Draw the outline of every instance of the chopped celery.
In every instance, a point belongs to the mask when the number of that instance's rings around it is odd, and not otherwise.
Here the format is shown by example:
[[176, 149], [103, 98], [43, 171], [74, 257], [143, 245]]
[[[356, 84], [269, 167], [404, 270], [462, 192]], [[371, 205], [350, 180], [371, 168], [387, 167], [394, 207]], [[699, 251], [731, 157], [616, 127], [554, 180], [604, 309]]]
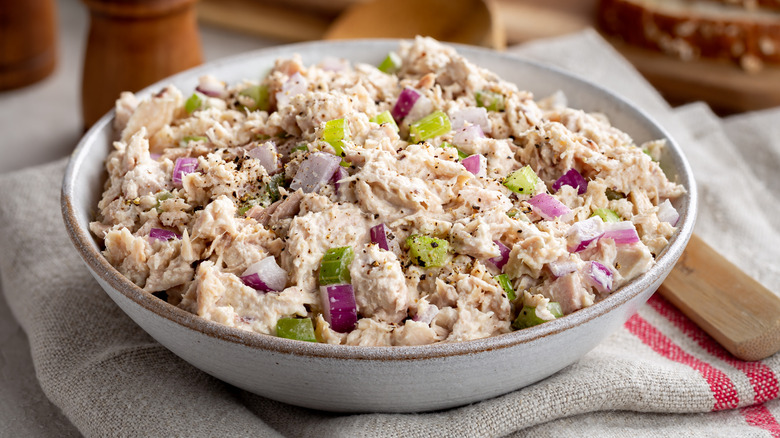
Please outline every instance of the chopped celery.
[[383, 112], [370, 119], [370, 122], [376, 123], [380, 125], [385, 124], [389, 124], [395, 132], [399, 132], [399, 129], [397, 125], [390, 112], [386, 110]]
[[441, 110], [437, 110], [425, 117], [410, 125], [410, 142], [417, 143], [445, 134], [451, 131], [451, 124], [448, 115]]
[[458, 156], [458, 158], [462, 160], [463, 159], [468, 157], [469, 155], [464, 152], [463, 152], [455, 146], [448, 142], [442, 142], [440, 146], [445, 148], [447, 147], [451, 147], [456, 149]]
[[346, 246], [328, 249], [323, 257], [320, 265], [319, 282], [321, 286], [331, 284], [350, 283], [351, 279], [349, 270], [349, 266], [354, 258], [354, 252], [351, 246]]
[[259, 198], [251, 198], [241, 203], [237, 210], [237, 212], [240, 217], [246, 215], [247, 211], [254, 207], [262, 204], [262, 200]]
[[[536, 307], [524, 306], [512, 324], [515, 329], [522, 329], [541, 324], [548, 321], [538, 317], [536, 314]], [[556, 318], [563, 316], [560, 305], [556, 302], [549, 302], [547, 305], [547, 310]]]
[[266, 192], [268, 196], [271, 203], [275, 202], [279, 200], [281, 196], [279, 190], [280, 185], [283, 187], [285, 182], [284, 177], [282, 173], [278, 173], [272, 177], [266, 186]]
[[173, 196], [174, 195], [167, 191], [161, 191], [155, 195], [155, 197], [157, 201], [155, 207], [155, 208], [158, 213], [162, 213], [162, 209], [161, 207], [162, 201], [172, 198]]
[[[322, 133], [322, 140], [330, 144], [334, 149], [337, 156], [344, 157], [345, 155], [344, 148], [345, 142], [350, 140], [349, 126], [345, 118], [340, 119], [336, 119], [326, 122], [325, 127]], [[349, 167], [349, 163], [342, 159], [341, 166]]]
[[409, 254], [412, 262], [421, 267], [440, 267], [446, 264], [449, 247], [449, 242], [445, 240], [425, 235], [414, 234], [408, 237], [406, 241], [409, 248]]
[[260, 133], [256, 135], [256, 139], [262, 141], [270, 139], [272, 137], [269, 135]]
[[296, 318], [287, 317], [278, 319], [276, 327], [276, 336], [284, 338], [310, 342], [317, 342], [313, 325], [311, 318]]
[[190, 142], [207, 141], [208, 141], [208, 137], [204, 136], [184, 136], [179, 143], [180, 148], [181, 147], [187, 147]]
[[502, 94], [490, 91], [482, 90], [475, 93], [476, 102], [478, 107], [483, 107], [490, 111], [503, 111], [505, 108], [504, 96]]
[[198, 93], [194, 93], [185, 101], [185, 109], [188, 114], [192, 114], [194, 111], [198, 110], [202, 107], [203, 103], [203, 99], [201, 97]]
[[514, 192], [521, 194], [525, 194], [530, 195], [535, 193], [535, 188], [539, 181], [538, 177], [530, 166], [531, 165], [526, 165], [526, 166], [513, 172], [504, 178], [503, 185]]
[[246, 107], [251, 111], [259, 110], [264, 111], [268, 111], [270, 108], [270, 94], [267, 85], [254, 85], [242, 90], [239, 94], [242, 96], [248, 97], [252, 99], [255, 105]]
[[614, 210], [606, 208], [599, 208], [595, 209], [591, 217], [598, 216], [605, 222], [614, 222], [612, 223], [620, 222], [622, 219]]
[[510, 280], [507, 274], [501, 274], [494, 277], [495, 281], [496, 280], [506, 293], [509, 300], [513, 302], [516, 298], [516, 293], [513, 288], [511, 284]]
[[377, 67], [382, 72], [390, 74], [394, 73], [400, 69], [402, 63], [402, 59], [400, 57], [397, 53], [391, 51], [385, 58]]
[[302, 151], [308, 151], [309, 149], [308, 144], [304, 142], [300, 143], [293, 148], [292, 148], [291, 152]]

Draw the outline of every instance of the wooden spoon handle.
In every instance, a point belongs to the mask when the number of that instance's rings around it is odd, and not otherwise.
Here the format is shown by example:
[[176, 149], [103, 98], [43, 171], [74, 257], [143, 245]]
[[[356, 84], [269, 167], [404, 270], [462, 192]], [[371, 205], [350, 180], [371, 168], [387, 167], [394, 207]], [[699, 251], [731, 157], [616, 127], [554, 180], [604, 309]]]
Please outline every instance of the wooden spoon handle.
[[780, 350], [780, 298], [727, 260], [694, 234], [678, 263], [659, 289], [660, 293], [731, 353], [740, 359], [754, 361], [768, 357]]

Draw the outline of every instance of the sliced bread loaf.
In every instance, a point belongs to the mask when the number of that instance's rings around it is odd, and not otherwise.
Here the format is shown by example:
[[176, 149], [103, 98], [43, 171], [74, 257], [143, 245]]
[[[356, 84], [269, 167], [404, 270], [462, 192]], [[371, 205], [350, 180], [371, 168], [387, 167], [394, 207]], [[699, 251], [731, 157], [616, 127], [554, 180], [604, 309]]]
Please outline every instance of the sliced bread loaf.
[[747, 0], [601, 0], [599, 7], [599, 24], [604, 31], [617, 36], [630, 44], [661, 51], [688, 60], [702, 58], [724, 58], [736, 60], [747, 71], [761, 70], [763, 63], [780, 63], [780, 11], [764, 7], [747, 8], [743, 6], [725, 3], [733, 1], [743, 2]]

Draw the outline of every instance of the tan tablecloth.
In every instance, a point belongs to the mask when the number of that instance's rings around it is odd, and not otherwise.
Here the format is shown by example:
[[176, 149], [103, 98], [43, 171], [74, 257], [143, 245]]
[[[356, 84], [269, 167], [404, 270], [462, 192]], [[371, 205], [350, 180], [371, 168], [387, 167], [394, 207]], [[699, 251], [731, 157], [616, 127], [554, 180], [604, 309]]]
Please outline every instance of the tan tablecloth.
[[[575, 364], [536, 385], [481, 403], [437, 413], [398, 415], [379, 414], [337, 415], [292, 407], [238, 390], [193, 368], [156, 343], [120, 311], [89, 275], [66, 236], [59, 211], [59, 188], [65, 162], [61, 161], [0, 177], [0, 271], [7, 302], [28, 336], [36, 375], [45, 394], [80, 432], [87, 436], [383, 436], [394, 437], [513, 436], [532, 437], [603, 436], [780, 437], [780, 405], [779, 396], [780, 354], [760, 362], [746, 363], [732, 357], [659, 296], [655, 296], [617, 332]], [[776, 293], [780, 293], [780, 182], [772, 176], [780, 166], [780, 109], [720, 120], [700, 103], [671, 110], [643, 79], [593, 31], [512, 48], [514, 53], [562, 66], [628, 97], [656, 117], [680, 141], [691, 163], [702, 194], [697, 233]]]

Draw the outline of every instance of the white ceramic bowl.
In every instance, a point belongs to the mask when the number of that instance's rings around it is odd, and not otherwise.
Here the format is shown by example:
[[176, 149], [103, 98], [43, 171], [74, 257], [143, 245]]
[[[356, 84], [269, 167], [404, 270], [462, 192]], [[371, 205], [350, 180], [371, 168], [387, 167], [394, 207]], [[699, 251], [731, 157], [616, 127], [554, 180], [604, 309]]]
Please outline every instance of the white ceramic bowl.
[[[669, 177], [687, 188], [687, 194], [676, 203], [681, 216], [677, 233], [649, 271], [604, 300], [558, 320], [516, 332], [478, 340], [422, 346], [388, 347], [338, 346], [295, 341], [233, 329], [200, 318], [147, 294], [115, 270], [101, 254], [99, 245], [88, 230], [105, 181], [104, 160], [111, 147], [113, 112], [106, 115], [89, 130], [74, 152], [66, 171], [62, 192], [62, 209], [68, 232], [91, 273], [110, 296], [138, 325], [178, 356], [215, 377], [256, 394], [300, 406], [333, 411], [363, 412], [368, 411], [400, 412], [433, 410], [461, 405], [500, 395], [544, 379], [574, 362], [619, 327], [649, 298], [674, 266], [692, 233], [696, 212], [696, 191], [691, 169], [674, 141], [639, 109], [603, 89], [561, 71], [504, 54], [471, 47], [457, 46], [458, 51], [476, 64], [489, 69], [541, 97], [562, 89], [572, 107], [608, 114], [613, 125], [630, 134], [637, 142], [666, 137], [669, 145], [661, 162]], [[231, 83], [247, 78], [261, 78], [277, 58], [299, 53], [307, 66], [329, 56], [376, 64], [399, 43], [388, 39], [295, 44], [257, 51], [213, 62], [161, 81], [138, 94], [146, 97], [171, 82], [184, 91], [194, 89], [199, 75], [210, 73]]]

